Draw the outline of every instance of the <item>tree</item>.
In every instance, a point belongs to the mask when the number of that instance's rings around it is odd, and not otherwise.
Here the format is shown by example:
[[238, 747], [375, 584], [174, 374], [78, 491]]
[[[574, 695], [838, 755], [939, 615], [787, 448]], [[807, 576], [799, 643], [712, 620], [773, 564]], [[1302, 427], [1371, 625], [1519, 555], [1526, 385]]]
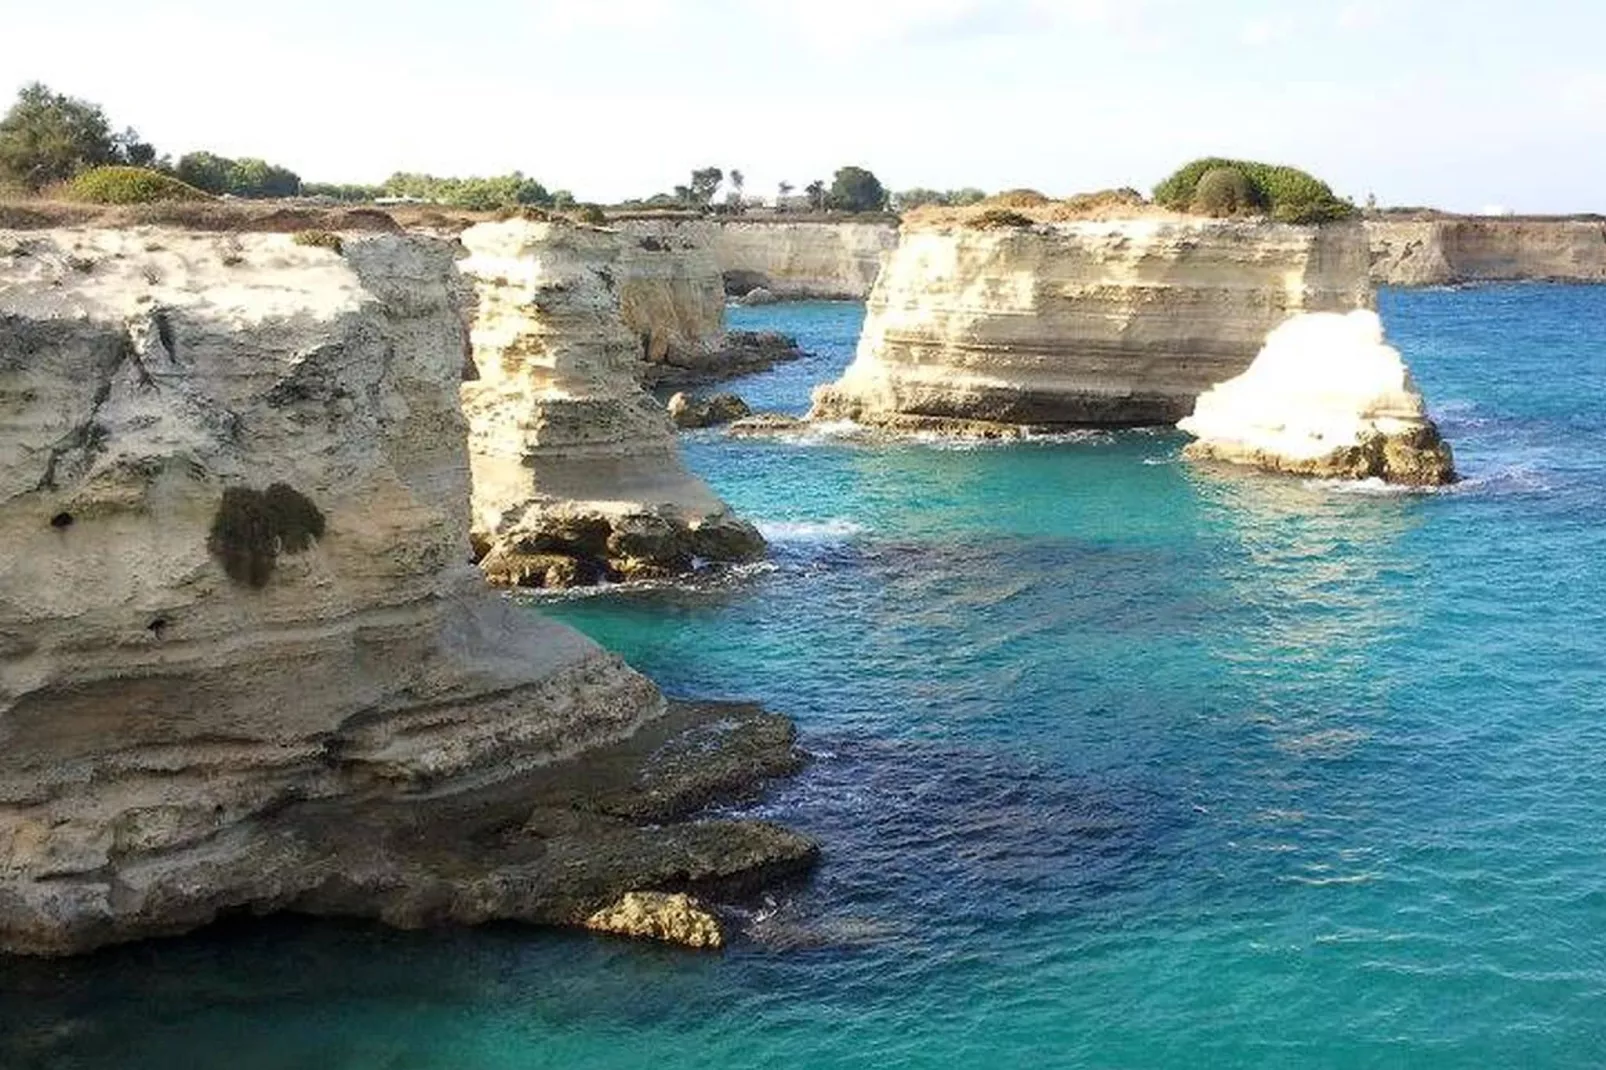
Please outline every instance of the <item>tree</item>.
[[783, 180], [778, 185], [777, 208], [781, 208], [783, 203], [792, 193], [794, 189], [792, 184]]
[[825, 210], [827, 193], [825, 183], [817, 179], [805, 187], [805, 193], [809, 200], [810, 209], [817, 212]]
[[742, 171], [734, 169], [729, 174], [730, 183], [739, 200], [742, 195], [745, 183], [745, 177]]
[[223, 194], [229, 190], [230, 175], [235, 161], [204, 151], [185, 153], [179, 160], [175, 169], [176, 176], [185, 183], [215, 195]]
[[69, 179], [84, 169], [122, 162], [106, 116], [97, 105], [56, 93], [38, 82], [25, 86], [0, 124], [0, 180], [9, 180], [33, 191]]
[[829, 196], [830, 206], [849, 212], [868, 212], [885, 210], [888, 202], [888, 193], [873, 173], [857, 166], [846, 166], [836, 171]]
[[711, 203], [718, 188], [724, 179], [724, 172], [719, 167], [707, 167], [692, 172], [690, 187], [693, 199], [698, 205], [706, 206]]

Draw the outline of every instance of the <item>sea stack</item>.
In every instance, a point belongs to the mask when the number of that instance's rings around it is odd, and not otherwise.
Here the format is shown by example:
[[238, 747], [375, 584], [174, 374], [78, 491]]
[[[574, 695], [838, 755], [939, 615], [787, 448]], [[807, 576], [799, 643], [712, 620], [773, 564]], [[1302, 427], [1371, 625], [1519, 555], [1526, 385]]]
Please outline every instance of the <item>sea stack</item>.
[[765, 543], [754, 527], [739, 519], [680, 459], [674, 427], [663, 407], [639, 385], [642, 345], [621, 314], [620, 290], [621, 236], [595, 227], [517, 220], [473, 226], [460, 237], [470, 254], [459, 266], [473, 284], [472, 376], [461, 388], [473, 476], [472, 532], [483, 570], [492, 583], [513, 586], [569, 586], [608, 580], [663, 577], [689, 571], [696, 560], [749, 561], [762, 556]]
[[1374, 478], [1405, 485], [1432, 486], [1455, 480], [1452, 451], [1426, 413], [1424, 401], [1397, 349], [1387, 344], [1380, 318], [1368, 309], [1346, 314], [1314, 313], [1297, 316], [1270, 333], [1264, 347], [1246, 372], [1214, 387], [1199, 398], [1192, 414], [1177, 425], [1196, 439], [1184, 451], [1190, 459], [1223, 461], [1305, 476], [1354, 479]]
[[850, 420], [891, 430], [981, 432], [1002, 427], [1116, 427], [1172, 424], [1189, 413], [1199, 392], [1246, 369], [1270, 329], [1296, 313], [1371, 307], [1366, 236], [1357, 223], [1305, 226], [1254, 220], [1194, 218], [1138, 203], [1115, 205], [1125, 217], [1035, 221], [1011, 210], [907, 223], [869, 300], [866, 323], [855, 359], [840, 381], [815, 391], [813, 418]]

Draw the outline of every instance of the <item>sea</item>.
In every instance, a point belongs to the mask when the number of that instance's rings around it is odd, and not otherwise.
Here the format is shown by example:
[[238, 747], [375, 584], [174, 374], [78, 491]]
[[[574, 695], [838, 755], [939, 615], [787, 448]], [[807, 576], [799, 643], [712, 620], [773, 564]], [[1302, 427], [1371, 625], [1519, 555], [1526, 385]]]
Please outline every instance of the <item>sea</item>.
[[[462, 1070], [529, 1068], [1568, 1067], [1606, 1067], [1606, 287], [1534, 285], [1382, 292], [1380, 310], [1456, 453], [1463, 482], [1431, 493], [1186, 464], [1176, 432], [1079, 433], [1008, 444], [855, 441], [828, 427], [791, 440], [736, 440], [710, 430], [685, 438], [687, 461], [771, 540], [769, 561], [679, 584], [520, 601], [587, 632], [682, 697], [759, 700], [797, 720], [808, 769], [737, 811], [805, 829], [825, 846], [814, 875], [745, 906], [734, 945], [718, 955], [512, 926], [427, 933], [291, 919], [245, 922], [62, 962], [0, 961], [0, 1068]], [[796, 413], [851, 360], [863, 306], [812, 302], [732, 311], [733, 326], [792, 332], [813, 356], [728, 385], [757, 408]]]

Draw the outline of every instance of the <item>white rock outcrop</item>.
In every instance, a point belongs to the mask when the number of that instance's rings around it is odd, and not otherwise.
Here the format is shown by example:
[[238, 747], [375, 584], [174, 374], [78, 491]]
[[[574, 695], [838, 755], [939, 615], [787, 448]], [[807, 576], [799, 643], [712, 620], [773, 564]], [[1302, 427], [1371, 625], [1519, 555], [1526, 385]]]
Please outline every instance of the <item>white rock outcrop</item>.
[[897, 243], [898, 229], [890, 223], [643, 219], [625, 221], [620, 228], [631, 236], [677, 241], [710, 253], [730, 292], [741, 294], [760, 287], [781, 300], [818, 299], [862, 300], [869, 294], [885, 260]]
[[[627, 735], [665, 708], [654, 685], [574, 631], [518, 610], [487, 590], [470, 564], [467, 436], [457, 393], [466, 351], [450, 243], [402, 235], [344, 236], [341, 250], [300, 245], [288, 234], [208, 234], [161, 228], [0, 231], [0, 951], [53, 953], [196, 926], [231, 908], [348, 911], [410, 924], [455, 917], [540, 916], [524, 885], [463, 859], [403, 867], [404, 837], [377, 812], [409, 802], [450, 809], [452, 799], [494, 789], [548, 762]], [[645, 465], [609, 455], [610, 432], [598, 431], [595, 457], [645, 481]], [[355, 828], [369, 846], [337, 850], [333, 840]]]
[[477, 291], [471, 337], [475, 377], [461, 386], [473, 476], [472, 531], [485, 573], [493, 582], [510, 585], [568, 585], [612, 578], [659, 577], [689, 570], [696, 560], [747, 561], [762, 555], [764, 544], [756, 529], [739, 519], [682, 463], [673, 425], [664, 409], [638, 385], [642, 342], [625, 324], [619, 298], [620, 237], [612, 232], [567, 224], [514, 221], [476, 225], [460, 236], [470, 255], [458, 265]]
[[816, 390], [813, 417], [849, 420], [899, 430], [1171, 424], [1189, 412], [1198, 393], [1246, 368], [1270, 329], [1297, 312], [1371, 307], [1366, 240], [1358, 224], [1316, 227], [1164, 216], [982, 228], [951, 223], [906, 226], [871, 296], [856, 357], [839, 382]]
[[1453, 461], [1398, 350], [1386, 343], [1382, 323], [1375, 312], [1363, 310], [1347, 314], [1317, 313], [1298, 315], [1273, 331], [1247, 371], [1200, 395], [1193, 413], [1177, 425], [1196, 439], [1184, 451], [1189, 458], [1225, 461], [1303, 475], [1345, 478], [1372, 478], [1413, 485], [1436, 485], [1454, 481]]
[[1368, 219], [1364, 225], [1371, 245], [1373, 278], [1378, 285], [1423, 286], [1479, 282], [1536, 280], [1606, 282], [1606, 223], [1600, 220], [1478, 217], [1446, 217], [1435, 219]]

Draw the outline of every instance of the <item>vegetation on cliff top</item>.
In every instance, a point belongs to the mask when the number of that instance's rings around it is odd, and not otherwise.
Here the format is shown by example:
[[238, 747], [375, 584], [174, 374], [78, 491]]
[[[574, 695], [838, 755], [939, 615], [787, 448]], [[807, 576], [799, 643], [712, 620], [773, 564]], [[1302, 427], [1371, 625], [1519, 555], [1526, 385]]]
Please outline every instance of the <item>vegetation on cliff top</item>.
[[211, 199], [207, 193], [167, 174], [147, 168], [128, 166], [103, 166], [84, 171], [71, 180], [61, 191], [65, 199], [89, 204], [108, 205], [134, 205], [173, 201], [194, 201]]
[[1154, 201], [1171, 210], [1212, 215], [1266, 214], [1281, 222], [1308, 224], [1351, 218], [1358, 211], [1352, 202], [1337, 197], [1326, 183], [1303, 171], [1291, 167], [1219, 158], [1202, 158], [1185, 165], [1154, 188]]
[[22, 87], [15, 102], [0, 123], [0, 181], [32, 192], [67, 180], [90, 168], [114, 165], [142, 167], [155, 163], [155, 150], [131, 129], [116, 135], [100, 106], [55, 92], [39, 82]]

